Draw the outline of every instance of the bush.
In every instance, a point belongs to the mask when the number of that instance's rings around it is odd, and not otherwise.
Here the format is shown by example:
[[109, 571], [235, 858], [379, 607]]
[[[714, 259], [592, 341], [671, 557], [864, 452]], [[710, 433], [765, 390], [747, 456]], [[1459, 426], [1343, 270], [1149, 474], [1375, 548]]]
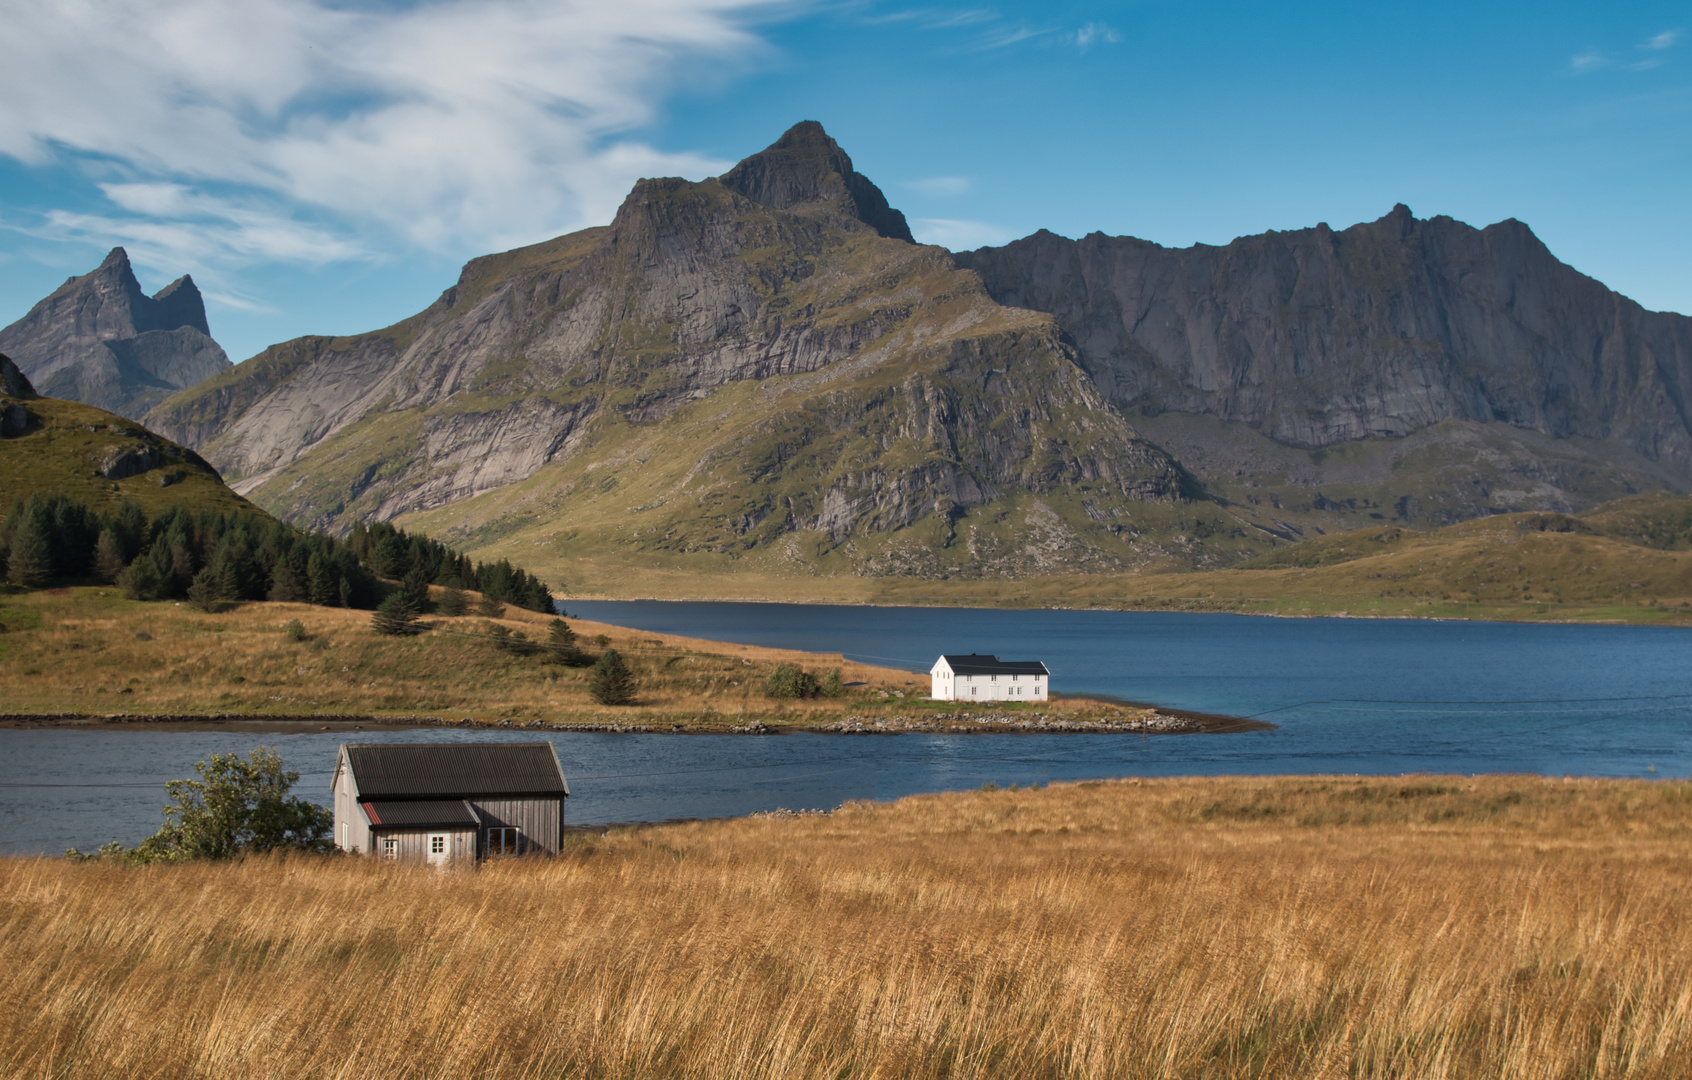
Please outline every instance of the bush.
[[192, 606], [204, 612], [211, 613], [222, 609], [230, 598], [226, 590], [222, 573], [208, 565], [195, 575], [187, 591], [187, 598]]
[[636, 688], [636, 682], [632, 673], [615, 649], [605, 652], [594, 665], [589, 677], [589, 693], [596, 702], [605, 705], [619, 705], [626, 704], [633, 700]]
[[503, 602], [485, 593], [478, 601], [476, 608], [477, 614], [483, 617], [493, 619], [502, 618], [505, 612], [505, 606]]
[[409, 636], [422, 633], [428, 628], [418, 622], [418, 613], [403, 592], [394, 592], [383, 600], [372, 616], [372, 626], [378, 633], [389, 636]]
[[139, 557], [121, 572], [118, 577], [118, 583], [129, 600], [144, 601], [159, 599], [165, 589], [165, 583], [151, 558]]
[[602, 633], [595, 635], [594, 640], [596, 645], [603, 647], [610, 646], [611, 640], [608, 635]]
[[780, 664], [772, 671], [766, 682], [766, 692], [771, 698], [786, 699], [804, 699], [817, 697], [821, 692], [821, 686], [813, 675], [796, 666], [788, 664]]
[[830, 671], [823, 681], [821, 687], [821, 694], [826, 697], [833, 698], [842, 696], [845, 690], [840, 669], [836, 668]]
[[202, 779], [169, 781], [164, 786], [173, 803], [164, 809], [165, 823], [159, 832], [128, 852], [116, 843], [105, 845], [92, 857], [71, 849], [65, 853], [70, 859], [119, 858], [142, 862], [232, 858], [243, 853], [288, 850], [325, 852], [331, 850], [331, 811], [288, 793], [300, 774], [283, 770], [281, 758], [274, 748], [260, 746], [244, 761], [236, 753], [216, 754], [194, 766]]
[[287, 622], [284, 626], [284, 630], [287, 640], [294, 642], [304, 641], [306, 635], [303, 625], [296, 619]]

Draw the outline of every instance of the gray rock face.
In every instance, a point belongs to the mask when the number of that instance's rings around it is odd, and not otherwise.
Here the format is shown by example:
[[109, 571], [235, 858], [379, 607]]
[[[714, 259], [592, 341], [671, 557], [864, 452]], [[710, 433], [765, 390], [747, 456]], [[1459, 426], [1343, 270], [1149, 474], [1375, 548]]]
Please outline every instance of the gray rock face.
[[724, 186], [773, 209], [786, 209], [805, 203], [834, 203], [843, 213], [873, 227], [881, 236], [914, 242], [904, 214], [890, 206], [882, 191], [869, 179], [854, 170], [850, 158], [816, 121], [801, 121], [766, 150], [743, 161], [719, 179]]
[[181, 277], [150, 298], [141, 291], [123, 248], [114, 248], [99, 268], [88, 274], [72, 278], [23, 317], [0, 332], [0, 349], [11, 355], [44, 395], [82, 401], [135, 419], [172, 394], [231, 368], [227, 355], [210, 336], [202, 297], [189, 276]]
[[32, 398], [37, 396], [31, 383], [9, 356], [0, 353], [0, 392], [8, 396], [20, 398]]
[[807, 529], [842, 544], [857, 531], [883, 532], [1019, 492], [1062, 492], [1079, 486], [1119, 514], [1125, 501], [1176, 499], [1180, 472], [1099, 397], [1048, 317], [1000, 308], [942, 250], [899, 242], [905, 224], [818, 126], [806, 123], [718, 180], [648, 179], [637, 183], [611, 225], [471, 262], [434, 306], [394, 327], [346, 339], [306, 338], [274, 347], [229, 374], [173, 398], [148, 414], [148, 425], [204, 452], [242, 492], [289, 519], [330, 528], [444, 506], [517, 483], [593, 449], [593, 481], [563, 479], [553, 507], [632, 480], [612, 475], [650, 428], [721, 407], [723, 419], [696, 436], [684, 476], [651, 502], [677, 517], [659, 533], [668, 550], [740, 551]]
[[1401, 204], [1385, 217], [1335, 233], [1327, 227], [1241, 238], [1224, 247], [1168, 249], [1141, 240], [1092, 234], [1076, 242], [1042, 231], [1010, 245], [957, 254], [958, 264], [977, 271], [996, 301], [1054, 314], [1105, 396], [1125, 410], [1206, 414], [1245, 424], [1286, 445], [1314, 449], [1374, 437], [1408, 435], [1448, 419], [1507, 424], [1561, 438], [1605, 439], [1692, 476], [1692, 439], [1687, 396], [1692, 390], [1692, 317], [1650, 312], [1558, 261], [1524, 224], [1512, 219], [1478, 230], [1443, 216], [1419, 221]]

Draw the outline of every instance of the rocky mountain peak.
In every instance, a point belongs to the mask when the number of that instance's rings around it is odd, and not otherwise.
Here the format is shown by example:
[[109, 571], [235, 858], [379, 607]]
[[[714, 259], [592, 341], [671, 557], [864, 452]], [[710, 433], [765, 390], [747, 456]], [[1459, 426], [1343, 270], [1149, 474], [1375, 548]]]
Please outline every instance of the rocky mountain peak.
[[124, 247], [114, 247], [94, 271], [71, 278], [21, 318], [0, 331], [0, 349], [14, 357], [17, 367], [48, 396], [77, 400], [135, 418], [168, 395], [231, 367], [223, 350], [211, 339], [203, 297], [189, 276], [184, 275], [150, 297], [142, 291]]
[[818, 122], [807, 120], [793, 126], [768, 148], [742, 161], [719, 179], [724, 186], [773, 209], [787, 209], [802, 203], [834, 203], [847, 215], [874, 228], [881, 236], [915, 242], [903, 214], [890, 206], [883, 192], [872, 182], [854, 169], [850, 158]]

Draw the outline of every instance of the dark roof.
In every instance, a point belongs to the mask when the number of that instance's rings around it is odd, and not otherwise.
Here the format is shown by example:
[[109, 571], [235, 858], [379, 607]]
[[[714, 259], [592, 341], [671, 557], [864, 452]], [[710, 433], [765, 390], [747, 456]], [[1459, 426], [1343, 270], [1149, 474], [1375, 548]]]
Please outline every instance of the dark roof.
[[1042, 661], [1002, 661], [996, 656], [980, 654], [947, 654], [942, 657], [955, 674], [976, 675], [1010, 674], [1021, 675], [1050, 675]]
[[480, 821], [464, 800], [408, 800], [404, 801], [366, 801], [362, 804], [372, 823], [379, 826], [402, 827], [476, 826]]
[[550, 794], [570, 794], [551, 742], [511, 743], [359, 744], [345, 747], [360, 798], [458, 798], [484, 796]]

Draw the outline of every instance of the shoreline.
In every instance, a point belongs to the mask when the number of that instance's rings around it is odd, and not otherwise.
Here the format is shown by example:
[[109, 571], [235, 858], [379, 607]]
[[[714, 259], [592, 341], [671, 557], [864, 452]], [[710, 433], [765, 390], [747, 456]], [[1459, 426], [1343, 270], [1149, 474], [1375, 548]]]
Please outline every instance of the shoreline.
[[273, 734], [439, 729], [531, 732], [552, 734], [779, 735], [792, 733], [842, 735], [950, 734], [955, 735], [1096, 734], [1128, 735], [1227, 734], [1274, 730], [1278, 725], [1259, 720], [1126, 702], [1111, 702], [1149, 710], [1150, 717], [1131, 719], [1074, 720], [1041, 713], [935, 713], [931, 718], [918, 715], [864, 716], [853, 714], [822, 724], [768, 725], [758, 718], [745, 723], [690, 726], [635, 723], [572, 723], [416, 716], [206, 713], [198, 714], [78, 713], [0, 713], [0, 730], [146, 730], [162, 732], [219, 732]]

